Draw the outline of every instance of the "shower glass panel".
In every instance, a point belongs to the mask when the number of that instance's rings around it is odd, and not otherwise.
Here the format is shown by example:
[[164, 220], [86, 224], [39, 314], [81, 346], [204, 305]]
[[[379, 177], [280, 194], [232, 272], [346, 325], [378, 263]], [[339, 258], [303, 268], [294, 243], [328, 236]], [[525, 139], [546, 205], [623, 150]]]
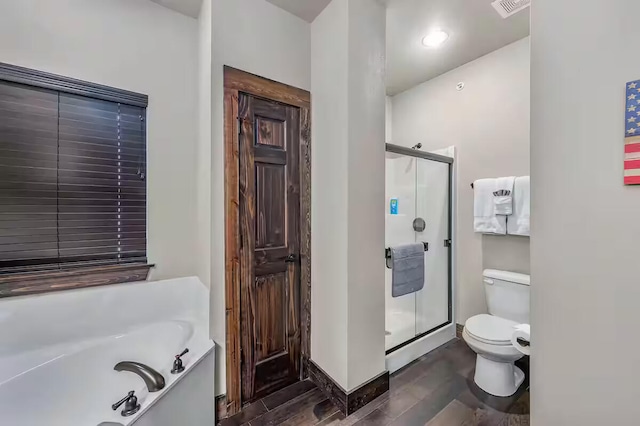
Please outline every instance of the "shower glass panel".
[[416, 334], [420, 335], [449, 322], [449, 300], [450, 296], [449, 269], [450, 224], [449, 181], [449, 164], [422, 159], [417, 159], [416, 208], [416, 215], [423, 218], [426, 223], [425, 231], [416, 233], [416, 240], [429, 242], [429, 250], [425, 254], [425, 287], [416, 294]]
[[[386, 247], [391, 247], [409, 243], [416, 241], [416, 233], [413, 229], [412, 223], [416, 215], [416, 159], [398, 154], [386, 152], [386, 216], [385, 243]], [[387, 267], [385, 279], [385, 349], [388, 350], [409, 340], [416, 336], [416, 293], [394, 298], [392, 296], [392, 272]], [[391, 211], [391, 199], [395, 199], [397, 211]]]
[[[428, 249], [425, 253], [425, 283], [423, 289], [415, 293], [395, 298], [391, 296], [392, 275], [390, 269], [386, 270], [385, 294], [386, 308], [386, 330], [385, 345], [387, 353], [404, 346], [450, 323], [451, 319], [451, 239], [451, 185], [452, 167], [450, 162], [437, 161], [389, 151], [393, 145], [388, 145], [386, 156], [386, 215], [385, 244], [389, 247], [418, 242], [428, 242]], [[414, 228], [415, 219], [422, 219], [425, 225], [424, 229]]]

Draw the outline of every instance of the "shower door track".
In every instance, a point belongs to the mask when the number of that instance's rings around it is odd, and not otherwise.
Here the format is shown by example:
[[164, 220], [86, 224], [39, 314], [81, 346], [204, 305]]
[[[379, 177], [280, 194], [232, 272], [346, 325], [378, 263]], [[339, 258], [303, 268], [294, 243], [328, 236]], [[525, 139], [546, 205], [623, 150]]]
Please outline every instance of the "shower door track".
[[408, 345], [409, 345], [422, 338], [451, 324], [451, 320], [446, 322], [427, 331], [418, 335], [386, 351], [385, 350], [385, 355], [388, 355]]
[[[415, 149], [405, 147], [393, 144], [385, 143], [386, 151], [403, 155], [444, 163], [451, 165], [454, 163], [454, 159], [450, 157], [445, 156], [433, 153], [420, 151]], [[450, 196], [451, 194], [451, 187], [450, 189]], [[451, 172], [450, 175], [451, 178]]]
[[385, 143], [386, 151], [394, 153], [441, 163], [445, 163], [449, 165], [449, 182], [448, 199], [449, 203], [448, 226], [448, 295], [448, 321], [414, 337], [384, 352], [386, 356], [420, 339], [445, 327], [453, 322], [452, 313], [453, 305], [452, 296], [453, 298], [452, 279], [452, 263], [453, 245], [452, 234], [453, 212], [453, 168], [454, 160], [453, 158], [433, 153], [420, 151], [415, 149], [388, 143]]

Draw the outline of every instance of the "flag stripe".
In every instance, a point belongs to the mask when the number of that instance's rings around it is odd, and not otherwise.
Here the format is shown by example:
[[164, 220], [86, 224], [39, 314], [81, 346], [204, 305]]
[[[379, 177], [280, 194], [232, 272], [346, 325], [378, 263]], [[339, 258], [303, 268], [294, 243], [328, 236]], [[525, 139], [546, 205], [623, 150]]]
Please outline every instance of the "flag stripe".
[[625, 161], [636, 160], [640, 159], [640, 152], [632, 152], [634, 153], [629, 153], [625, 154], [625, 158], [624, 159]]
[[624, 178], [624, 184], [629, 185], [636, 185], [640, 184], [640, 176], [630, 176]]
[[625, 177], [634, 176], [640, 176], [640, 169], [629, 169], [631, 170], [626, 170], [624, 171], [624, 175]]
[[636, 169], [640, 168], [640, 160], [632, 160], [630, 161], [626, 161], [624, 162], [624, 166], [625, 170], [632, 169]]
[[626, 137], [625, 140], [625, 144], [628, 145], [640, 143], [640, 136], [634, 136], [632, 137]]
[[625, 147], [625, 153], [636, 153], [640, 152], [640, 143], [634, 143], [632, 144], [626, 144]]

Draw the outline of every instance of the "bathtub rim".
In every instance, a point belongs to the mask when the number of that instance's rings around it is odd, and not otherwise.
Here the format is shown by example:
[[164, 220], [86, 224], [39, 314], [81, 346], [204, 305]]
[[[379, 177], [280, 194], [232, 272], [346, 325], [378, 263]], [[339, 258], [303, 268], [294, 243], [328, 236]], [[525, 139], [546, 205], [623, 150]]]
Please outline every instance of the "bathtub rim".
[[[213, 340], [209, 339], [208, 349], [203, 353], [193, 362], [186, 366], [184, 371], [178, 375], [176, 375], [176, 380], [171, 381], [167, 386], [155, 395], [153, 394], [148, 394], [155, 396], [152, 400], [147, 399], [145, 406], [140, 409], [134, 416], [129, 417], [130, 421], [129, 422], [119, 423], [123, 426], [129, 426], [133, 425], [142, 418], [145, 413], [159, 401], [185, 377], [189, 374], [208, 356], [213, 353], [216, 345]], [[214, 377], [212, 377], [212, 388], [214, 384]]]

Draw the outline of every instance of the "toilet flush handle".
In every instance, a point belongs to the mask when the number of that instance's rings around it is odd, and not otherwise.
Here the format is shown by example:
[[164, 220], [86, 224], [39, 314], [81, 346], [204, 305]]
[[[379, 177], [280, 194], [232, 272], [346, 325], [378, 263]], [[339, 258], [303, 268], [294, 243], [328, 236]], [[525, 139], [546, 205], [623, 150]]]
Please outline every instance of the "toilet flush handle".
[[485, 284], [492, 285], [494, 284], [494, 280], [486, 278], [484, 278], [483, 281]]

